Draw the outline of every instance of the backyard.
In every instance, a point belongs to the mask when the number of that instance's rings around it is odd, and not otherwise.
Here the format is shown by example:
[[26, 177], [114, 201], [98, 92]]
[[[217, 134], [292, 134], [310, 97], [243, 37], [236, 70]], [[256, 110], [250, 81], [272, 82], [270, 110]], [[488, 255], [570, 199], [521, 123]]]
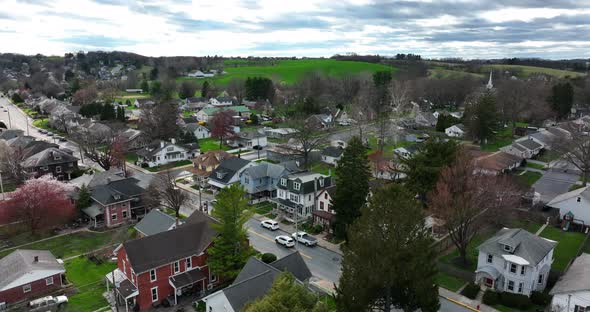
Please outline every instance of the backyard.
[[533, 184], [543, 176], [544, 175], [538, 172], [527, 171], [517, 170], [516, 172], [515, 170], [515, 175], [518, 181], [528, 186], [532, 186]]
[[332, 166], [323, 162], [319, 161], [316, 162], [312, 164], [310, 169], [312, 172], [321, 174], [326, 175], [331, 175], [335, 173], [335, 168]]
[[[111, 244], [120, 243], [133, 237], [133, 231], [125, 227], [115, 229], [103, 232], [85, 231], [85, 230], [78, 232], [47, 239], [47, 240], [30, 243], [19, 247], [19, 248], [36, 249], [45, 249], [51, 251], [56, 258], [65, 259], [92, 251]], [[16, 248], [11, 248], [0, 251], [0, 257], [3, 257], [12, 252]]]
[[66, 311], [93, 311], [109, 305], [102, 295], [106, 291], [105, 280], [105, 275], [116, 268], [116, 263], [108, 262], [94, 259], [92, 261], [86, 257], [78, 257], [65, 262], [66, 274], [68, 281], [74, 284], [78, 294], [70, 296]]
[[513, 140], [513, 135], [512, 127], [508, 126], [498, 131], [495, 137], [489, 142], [485, 144], [481, 144], [481, 148], [483, 151], [494, 152], [499, 150], [500, 148], [511, 144]]
[[554, 252], [554, 262], [551, 268], [563, 271], [571, 260], [575, 258], [580, 247], [584, 239], [584, 234], [579, 232], [565, 232], [558, 228], [551, 226], [547, 226], [539, 236], [558, 242]]
[[198, 141], [201, 153], [204, 153], [208, 151], [215, 150], [221, 150], [219, 149], [226, 151], [231, 149], [230, 147], [226, 145], [222, 145], [220, 149], [220, 141], [216, 139], [212, 138], [208, 138], [206, 139], [201, 139]]

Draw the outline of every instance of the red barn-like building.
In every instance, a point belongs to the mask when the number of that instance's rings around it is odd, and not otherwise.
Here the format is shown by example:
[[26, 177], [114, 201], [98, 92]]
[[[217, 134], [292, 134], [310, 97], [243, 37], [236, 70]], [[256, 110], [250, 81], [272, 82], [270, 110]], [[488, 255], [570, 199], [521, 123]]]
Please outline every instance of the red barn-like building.
[[128, 311], [131, 307], [139, 306], [139, 310], [146, 310], [161, 303], [165, 298], [174, 297], [173, 301], [186, 292], [200, 292], [212, 287], [219, 282], [215, 274], [209, 270], [207, 263], [207, 251], [217, 234], [210, 226], [212, 221], [208, 216], [196, 211], [188, 220], [186, 224], [174, 229], [123, 243], [115, 250], [118, 260], [118, 267], [113, 273], [109, 273], [106, 277], [109, 283], [113, 284], [113, 274], [119, 302], [125, 305]]
[[62, 285], [63, 277], [65, 270], [63, 263], [57, 260], [50, 251], [44, 250], [24, 250], [18, 249], [0, 260], [0, 308], [3, 304], [8, 305], [44, 295], [60, 289]]

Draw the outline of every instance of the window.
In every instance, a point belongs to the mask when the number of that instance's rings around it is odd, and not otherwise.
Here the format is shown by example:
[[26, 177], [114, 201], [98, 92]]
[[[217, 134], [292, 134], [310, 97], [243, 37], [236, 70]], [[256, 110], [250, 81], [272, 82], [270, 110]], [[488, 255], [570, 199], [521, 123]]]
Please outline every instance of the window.
[[127, 218], [127, 211], [126, 210], [122, 212], [122, 216], [123, 218]]
[[542, 284], [543, 282], [543, 278], [544, 278], [543, 274], [539, 274], [538, 281], [539, 284]]
[[111, 218], [113, 221], [117, 220], [117, 214], [113, 214], [112, 213]]
[[512, 273], [516, 273], [517, 271], [517, 265], [512, 263], [510, 265], [510, 272]]
[[324, 210], [324, 202], [320, 202], [320, 210]]
[[311, 201], [311, 195], [308, 195], [308, 201]]
[[151, 288], [152, 300], [152, 302], [154, 302], [158, 301], [158, 298], [157, 287], [153, 287], [155, 288]]
[[245, 179], [245, 183], [248, 184], [249, 184], [249, 177], [246, 176]]
[[506, 245], [504, 245], [504, 250], [509, 251], [511, 250], [510, 246]]
[[156, 271], [157, 270], [153, 269], [151, 270], [150, 271], [150, 281], [152, 282], [156, 281]]
[[53, 276], [51, 277], [49, 277], [45, 279], [46, 283], [47, 286], [55, 284], [54, 283]]
[[282, 178], [281, 181], [281, 185], [283, 186], [287, 186], [287, 180], [284, 178]]
[[61, 173], [62, 171], [62, 170], [61, 166], [56, 166], [55, 169], [56, 173]]
[[522, 293], [523, 289], [523, 284], [524, 286], [523, 282], [520, 282], [519, 285], [518, 289], [518, 293]]
[[521, 266], [521, 275], [525, 275], [526, 273], [526, 268], [523, 264], [523, 266]]
[[299, 201], [299, 196], [295, 194], [290, 194], [290, 199], [293, 203], [294, 202], [298, 203]]
[[300, 190], [301, 184], [297, 182], [294, 182], [293, 185], [294, 190]]
[[193, 258], [189, 257], [187, 258], [186, 259], [186, 265], [187, 269], [192, 268], [192, 259]]
[[56, 160], [60, 160], [63, 158], [59, 155], [55, 155], [54, 158]]
[[223, 173], [219, 172], [218, 171], [216, 175], [218, 179], [222, 179], [223, 177]]
[[180, 268], [179, 261], [175, 261], [177, 262], [174, 262], [174, 273], [178, 273], [180, 270]]
[[574, 311], [575, 312], [585, 312], [590, 311], [590, 306], [585, 306], [587, 307], [576, 305], [575, 304]]
[[492, 263], [493, 261], [493, 255], [489, 254], [487, 258], [487, 263]]
[[211, 271], [210, 276], [210, 282], [212, 283], [216, 281], [217, 279], [215, 273], [212, 273]]
[[23, 293], [27, 293], [31, 291], [31, 285], [29, 284], [25, 285], [23, 287]]
[[41, 169], [42, 170], [44, 171], [48, 171], [48, 166], [42, 166]]
[[328, 199], [328, 195], [329, 194], [325, 193], [324, 198], [327, 199]]
[[324, 180], [325, 179], [321, 178], [319, 180], [319, 186], [322, 187], [324, 186]]
[[174, 147], [169, 147], [168, 146], [167, 151], [174, 151]]
[[514, 291], [514, 281], [508, 281], [508, 284], [507, 289], [511, 291]]

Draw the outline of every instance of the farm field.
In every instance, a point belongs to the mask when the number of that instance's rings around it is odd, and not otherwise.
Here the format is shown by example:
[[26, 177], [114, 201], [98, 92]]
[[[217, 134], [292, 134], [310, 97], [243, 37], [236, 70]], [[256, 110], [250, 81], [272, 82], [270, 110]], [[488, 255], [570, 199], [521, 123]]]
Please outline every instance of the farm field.
[[[348, 74], [358, 74], [364, 72], [372, 73], [377, 71], [386, 70], [396, 70], [396, 69], [385, 65], [350, 61], [341, 61], [329, 59], [309, 59], [305, 60], [287, 60], [279, 61], [276, 65], [264, 66], [251, 66], [229, 67], [223, 69], [228, 73], [211, 79], [215, 84], [225, 85], [233, 78], [263, 77], [274, 78], [286, 84], [293, 84], [306, 74], [310, 72], [320, 72], [326, 75], [339, 77]], [[180, 81], [185, 80], [194, 80], [203, 81], [206, 79], [199, 79], [184, 77], [176, 79]], [[229, 61], [225, 64], [240, 64], [240, 62], [233, 62]]]
[[485, 71], [489, 71], [490, 68], [506, 70], [520, 72], [522, 77], [527, 77], [535, 73], [542, 73], [548, 75], [554, 76], [559, 78], [563, 78], [567, 76], [576, 77], [584, 76], [586, 74], [572, 71], [540, 67], [531, 66], [515, 65], [495, 64], [493, 65], [488, 65], [481, 67]]

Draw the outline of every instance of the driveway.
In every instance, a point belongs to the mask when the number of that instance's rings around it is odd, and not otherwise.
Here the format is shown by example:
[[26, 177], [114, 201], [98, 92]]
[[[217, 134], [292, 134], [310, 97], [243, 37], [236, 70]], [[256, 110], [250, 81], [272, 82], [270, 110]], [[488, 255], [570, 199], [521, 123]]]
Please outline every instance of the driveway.
[[568, 192], [569, 188], [579, 180], [579, 175], [570, 171], [568, 172], [564, 172], [560, 170], [547, 170], [544, 174], [533, 186], [535, 192], [541, 193], [541, 202], [546, 203], [553, 199], [556, 196], [563, 193]]

